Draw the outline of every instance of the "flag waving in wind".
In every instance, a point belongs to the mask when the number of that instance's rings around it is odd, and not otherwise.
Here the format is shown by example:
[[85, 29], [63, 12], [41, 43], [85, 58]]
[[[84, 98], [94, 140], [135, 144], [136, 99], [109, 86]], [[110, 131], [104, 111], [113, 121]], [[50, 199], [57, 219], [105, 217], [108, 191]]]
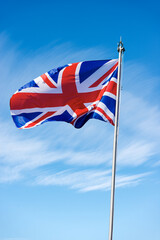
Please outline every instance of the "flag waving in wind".
[[114, 121], [116, 98], [117, 81], [118, 63], [118, 59], [110, 60], [87, 61], [70, 64], [49, 71], [33, 80], [22, 87], [11, 97], [10, 102], [11, 115], [17, 127], [22, 129], [34, 127], [48, 121], [64, 121], [72, 124], [74, 127], [79, 128], [83, 126], [89, 119], [94, 118], [109, 122], [114, 126]]

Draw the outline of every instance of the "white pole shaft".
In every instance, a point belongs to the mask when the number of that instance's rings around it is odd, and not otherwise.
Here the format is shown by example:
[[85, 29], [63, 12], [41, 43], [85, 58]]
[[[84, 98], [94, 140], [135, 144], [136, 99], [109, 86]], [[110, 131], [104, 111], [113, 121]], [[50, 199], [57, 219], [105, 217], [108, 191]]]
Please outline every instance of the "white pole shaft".
[[112, 173], [111, 190], [111, 194], [110, 211], [110, 215], [109, 232], [109, 240], [112, 240], [113, 238], [113, 225], [114, 209], [114, 205], [115, 187], [115, 182], [116, 168], [116, 164], [117, 146], [118, 133], [119, 117], [119, 111], [120, 93], [120, 86], [121, 72], [121, 68], [122, 54], [124, 51], [123, 45], [121, 41], [120, 42], [118, 47], [119, 57], [118, 71], [117, 82], [117, 96], [116, 101], [115, 118], [115, 122], [114, 135], [113, 148]]

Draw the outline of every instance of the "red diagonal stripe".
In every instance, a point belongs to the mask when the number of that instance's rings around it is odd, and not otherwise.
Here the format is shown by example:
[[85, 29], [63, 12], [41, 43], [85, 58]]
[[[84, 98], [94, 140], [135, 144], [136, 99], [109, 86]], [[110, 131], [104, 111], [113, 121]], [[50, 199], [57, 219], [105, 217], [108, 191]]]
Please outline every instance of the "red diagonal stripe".
[[99, 94], [97, 98], [97, 101], [101, 99], [104, 93], [105, 92], [109, 92], [115, 95], [116, 96], [117, 87], [117, 83], [112, 81], [110, 81], [107, 86], [102, 89]]
[[114, 71], [118, 65], [118, 61], [113, 67], [100, 78], [89, 87], [89, 88], [93, 87], [97, 87], [102, 81]]
[[35, 121], [26, 126], [25, 128], [28, 128], [33, 127], [40, 122], [44, 120], [54, 114], [56, 112], [48, 112], [41, 117]]
[[97, 107], [96, 110], [102, 113], [113, 126], [114, 126], [114, 123], [112, 119], [106, 114], [104, 110], [99, 107]]
[[51, 88], [56, 88], [56, 86], [50, 81], [46, 75], [47, 74], [43, 74], [42, 76], [41, 74], [41, 77], [46, 84]]

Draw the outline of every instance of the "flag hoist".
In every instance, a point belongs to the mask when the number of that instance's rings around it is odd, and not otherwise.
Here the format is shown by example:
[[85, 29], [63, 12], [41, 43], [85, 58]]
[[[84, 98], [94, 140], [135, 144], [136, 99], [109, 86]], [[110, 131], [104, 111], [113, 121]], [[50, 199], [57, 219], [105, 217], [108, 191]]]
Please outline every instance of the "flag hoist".
[[111, 189], [111, 193], [110, 210], [110, 215], [109, 232], [109, 240], [112, 240], [113, 238], [113, 226], [114, 208], [114, 204], [115, 188], [115, 184], [116, 166], [117, 146], [118, 135], [119, 119], [119, 114], [120, 96], [120, 86], [121, 74], [122, 56], [125, 50], [123, 46], [123, 44], [121, 40], [120, 41], [118, 44], [118, 48], [117, 49], [119, 53], [118, 68], [117, 86], [117, 96], [115, 112], [115, 122], [114, 135], [113, 148], [113, 152], [112, 169], [112, 174]]

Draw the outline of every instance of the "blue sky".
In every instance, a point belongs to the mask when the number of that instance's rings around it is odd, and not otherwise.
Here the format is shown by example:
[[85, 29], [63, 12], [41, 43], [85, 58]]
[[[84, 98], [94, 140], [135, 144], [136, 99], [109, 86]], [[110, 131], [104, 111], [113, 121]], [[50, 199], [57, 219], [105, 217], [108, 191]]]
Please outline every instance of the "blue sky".
[[160, 5], [158, 1], [92, 1], [16, 1], [6, 1], [1, 2], [0, 27], [0, 50], [1, 96], [0, 107], [1, 111], [0, 122], [0, 240], [61, 240], [82, 239], [103, 240], [108, 239], [110, 199], [110, 190], [113, 132], [113, 126], [97, 120], [91, 120], [80, 130], [74, 129], [71, 125], [64, 123], [48, 123], [32, 129], [22, 131], [15, 128], [9, 112], [9, 99], [17, 89], [34, 78], [51, 69], [68, 63], [89, 60], [118, 58], [117, 43], [121, 35], [126, 49], [123, 62], [120, 122], [117, 166], [114, 227], [114, 240], [141, 240], [160, 239], [160, 133], [160, 75], [159, 68], [160, 44], [159, 11]]

